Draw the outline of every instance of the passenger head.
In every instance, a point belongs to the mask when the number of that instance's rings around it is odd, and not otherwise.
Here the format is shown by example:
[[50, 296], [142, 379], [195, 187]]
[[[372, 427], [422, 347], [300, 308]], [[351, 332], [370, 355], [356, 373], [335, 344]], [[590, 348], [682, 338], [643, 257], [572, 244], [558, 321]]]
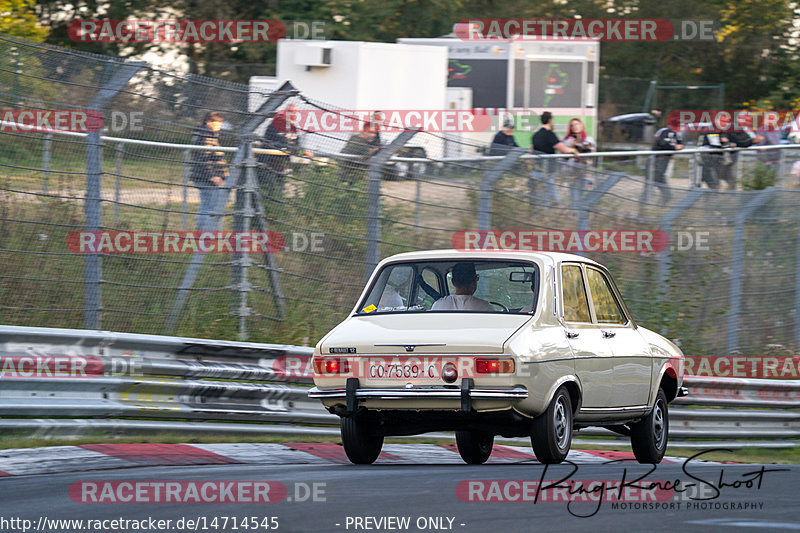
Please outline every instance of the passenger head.
[[462, 262], [455, 265], [452, 270], [452, 282], [456, 289], [471, 294], [475, 292], [477, 285], [478, 276], [476, 272], [474, 264], [470, 262]]

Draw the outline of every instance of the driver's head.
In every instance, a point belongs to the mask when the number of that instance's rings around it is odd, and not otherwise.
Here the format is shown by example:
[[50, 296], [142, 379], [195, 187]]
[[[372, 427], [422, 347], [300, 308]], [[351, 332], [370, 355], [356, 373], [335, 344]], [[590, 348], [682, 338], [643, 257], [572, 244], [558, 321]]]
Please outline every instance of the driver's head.
[[469, 294], [474, 293], [477, 288], [478, 275], [477, 275], [474, 264], [469, 262], [462, 262], [455, 265], [452, 270], [452, 282], [456, 289]]

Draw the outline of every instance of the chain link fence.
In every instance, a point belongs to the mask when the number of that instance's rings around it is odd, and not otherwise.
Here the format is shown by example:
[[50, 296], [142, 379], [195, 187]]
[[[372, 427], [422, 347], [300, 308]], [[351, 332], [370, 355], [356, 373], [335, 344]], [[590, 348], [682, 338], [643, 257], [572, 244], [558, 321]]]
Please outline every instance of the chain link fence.
[[[541, 230], [663, 230], [673, 245], [663, 252], [585, 254], [609, 266], [638, 321], [678, 341], [688, 354], [791, 351], [800, 344], [800, 217], [800, 191], [792, 190], [791, 168], [800, 151], [784, 148], [766, 165], [760, 151], [742, 151], [732, 170], [739, 184], [735, 191], [698, 188], [705, 154], [700, 151], [674, 155], [665, 186], [655, 186], [647, 152], [587, 156], [579, 162], [511, 153], [504, 157], [450, 157], [459, 153], [475, 153], [474, 146], [444, 135], [408, 130], [381, 131], [379, 141], [345, 133], [298, 132], [276, 126], [286, 109], [341, 111], [323, 102], [311, 100], [287, 84], [276, 91], [257, 93], [245, 85], [161, 71], [143, 63], [132, 63], [0, 36], [0, 98], [3, 110], [95, 110], [105, 118], [102, 131], [71, 132], [13, 128], [3, 121], [0, 147], [0, 324], [76, 328], [304, 344], [314, 343], [348, 313], [378, 259], [402, 251], [452, 247], [454, 232], [477, 229]], [[283, 245], [274, 253], [200, 253], [191, 248], [180, 253], [75, 253], [76, 232], [176, 232], [197, 230], [274, 232]], [[209, 110], [220, 114], [220, 132], [212, 136], [204, 126]], [[225, 180], [218, 185], [209, 180], [216, 171]], [[763, 166], [771, 166], [772, 178], [763, 178]]]

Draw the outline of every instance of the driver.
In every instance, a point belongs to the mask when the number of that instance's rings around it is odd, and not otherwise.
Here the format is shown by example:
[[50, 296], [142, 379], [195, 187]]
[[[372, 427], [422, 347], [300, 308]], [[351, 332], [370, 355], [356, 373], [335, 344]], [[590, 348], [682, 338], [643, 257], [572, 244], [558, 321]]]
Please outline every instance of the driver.
[[432, 311], [453, 311], [457, 310], [472, 311], [495, 311], [488, 301], [473, 296], [477, 288], [477, 282], [479, 278], [477, 274], [473, 263], [465, 262], [455, 264], [452, 270], [452, 283], [455, 288], [455, 294], [446, 296], [436, 301], [431, 308]]

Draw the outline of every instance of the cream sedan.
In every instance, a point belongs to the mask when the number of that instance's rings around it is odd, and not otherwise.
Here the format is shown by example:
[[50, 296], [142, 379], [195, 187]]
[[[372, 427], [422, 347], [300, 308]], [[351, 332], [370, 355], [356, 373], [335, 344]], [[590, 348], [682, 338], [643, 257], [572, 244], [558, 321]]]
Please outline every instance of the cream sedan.
[[687, 392], [683, 386], [683, 356], [679, 348], [665, 338], [636, 324], [606, 268], [591, 260], [568, 254], [537, 252], [466, 252], [446, 250], [399, 254], [383, 260], [374, 271], [351, 316], [327, 334], [317, 345], [313, 357], [315, 386], [308, 394], [340, 417], [342, 442], [348, 458], [355, 464], [371, 464], [379, 456], [385, 436], [411, 435], [434, 431], [455, 431], [459, 453], [468, 464], [481, 464], [490, 457], [495, 436], [530, 436], [534, 453], [542, 463], [561, 463], [569, 451], [573, 430], [599, 425], [630, 437], [636, 459], [643, 463], [660, 463], [667, 446], [669, 401]]

